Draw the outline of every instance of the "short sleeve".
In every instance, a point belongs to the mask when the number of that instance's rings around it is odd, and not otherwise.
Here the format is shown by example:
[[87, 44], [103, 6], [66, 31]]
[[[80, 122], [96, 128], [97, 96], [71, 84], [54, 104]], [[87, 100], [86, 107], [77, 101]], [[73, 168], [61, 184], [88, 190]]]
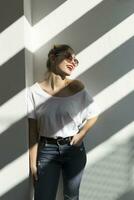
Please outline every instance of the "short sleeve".
[[100, 109], [99, 107], [92, 96], [88, 93], [87, 89], [85, 89], [85, 90], [82, 103], [82, 109], [80, 114], [82, 123], [81, 126], [83, 126], [86, 122], [87, 120], [99, 115], [100, 113]]
[[29, 87], [27, 90], [27, 117], [29, 118], [36, 119], [36, 115], [34, 101], [32, 93]]

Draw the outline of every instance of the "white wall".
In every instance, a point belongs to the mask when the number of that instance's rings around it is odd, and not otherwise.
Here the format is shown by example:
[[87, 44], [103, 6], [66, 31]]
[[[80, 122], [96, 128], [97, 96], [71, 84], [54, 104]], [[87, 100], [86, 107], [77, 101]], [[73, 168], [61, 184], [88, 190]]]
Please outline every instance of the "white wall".
[[26, 105], [25, 90], [26, 86], [25, 65], [25, 61], [24, 28], [24, 19], [23, 0], [16, 0], [12, 1], [2, 0], [0, 3], [0, 28], [1, 32], [0, 39], [0, 94], [1, 92], [0, 101], [0, 154], [1, 158], [0, 161], [1, 165], [0, 182], [0, 194], [2, 200], [25, 200], [29, 200], [29, 178], [28, 155], [27, 151], [28, 147], [27, 132], [27, 114]]
[[[104, 200], [131, 200], [133, 196], [134, 177], [133, 174], [133, 138], [134, 140], [133, 132], [134, 128], [133, 121], [134, 117], [133, 106], [134, 98], [133, 91], [134, 79], [133, 60], [134, 42], [133, 38], [134, 34], [133, 23], [134, 25], [134, 15], [133, 17], [134, 4], [133, 0], [126, 1], [114, 0], [105, 1], [97, 0], [91, 1], [87, 0], [81, 1], [74, 1], [70, 0], [66, 1], [57, 0], [59, 1], [24, 0], [16, 0], [12, 2], [5, 0], [1, 2], [1, 12], [0, 59], [1, 69], [0, 78], [1, 83], [0, 86], [1, 96], [0, 101], [1, 105], [0, 112], [0, 131], [1, 135], [0, 146], [1, 157], [0, 192], [2, 200], [12, 199], [15, 200], [29, 200], [32, 191], [29, 187], [29, 183], [28, 148], [28, 133], [25, 89], [30, 85], [36, 81], [43, 78], [43, 74], [46, 68], [45, 64], [48, 51], [53, 44], [62, 43], [70, 44], [75, 50], [80, 63], [78, 68], [70, 78], [79, 78], [85, 83], [91, 94], [100, 106], [102, 113], [95, 126], [89, 132], [84, 141], [86, 147], [88, 160], [82, 182], [80, 191], [81, 199]], [[62, 181], [60, 180], [57, 196], [58, 200], [62, 199]]]

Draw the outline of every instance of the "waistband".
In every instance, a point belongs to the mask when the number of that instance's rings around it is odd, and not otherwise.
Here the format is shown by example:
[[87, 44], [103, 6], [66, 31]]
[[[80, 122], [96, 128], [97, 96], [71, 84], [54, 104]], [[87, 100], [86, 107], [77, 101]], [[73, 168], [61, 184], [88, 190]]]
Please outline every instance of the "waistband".
[[72, 141], [73, 136], [65, 137], [66, 138], [61, 137], [53, 138], [42, 136], [40, 136], [40, 141], [43, 142], [51, 144], [62, 144], [60, 145], [70, 143], [71, 139]]

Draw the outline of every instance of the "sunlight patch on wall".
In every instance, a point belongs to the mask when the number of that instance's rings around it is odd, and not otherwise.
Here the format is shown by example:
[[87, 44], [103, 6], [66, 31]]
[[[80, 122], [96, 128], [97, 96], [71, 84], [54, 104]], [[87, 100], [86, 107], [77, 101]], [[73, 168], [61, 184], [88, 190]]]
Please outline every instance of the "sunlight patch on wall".
[[20, 18], [3, 31], [0, 35], [0, 50], [1, 54], [0, 59], [0, 65], [2, 65], [11, 58], [24, 48], [24, 16], [23, 16]]
[[[2, 180], [2, 184], [0, 186], [0, 194], [1, 196], [8, 192], [11, 189], [16, 186], [20, 183], [27, 178], [28, 178], [29, 174], [29, 168], [27, 164], [25, 164], [29, 162], [28, 152], [27, 152], [21, 156], [7, 165], [3, 168], [1, 169], [0, 176], [0, 180]], [[27, 166], [27, 170], [26, 168]]]
[[119, 24], [105, 34], [82, 51], [78, 54], [77, 53], [77, 57], [79, 61], [79, 66], [78, 66], [76, 71], [69, 77], [74, 78], [78, 76], [83, 73], [94, 65], [105, 57], [121, 45], [134, 36], [134, 14], [133, 14], [127, 18]]
[[99, 145], [94, 149], [87, 153], [87, 166], [86, 166], [87, 168], [90, 164], [90, 166], [98, 162], [100, 162], [98, 161], [104, 158], [102, 157], [104, 157], [114, 150], [118, 145], [127, 143], [128, 139], [129, 141], [131, 137], [134, 137], [134, 122], [131, 122], [131, 123], [124, 127], [120, 130], [117, 132], [107, 140]]
[[0, 107], [0, 134], [7, 130], [10, 126], [14, 124], [18, 121], [22, 119], [26, 115], [27, 111], [26, 107], [27, 103], [26, 100], [27, 102], [26, 95], [26, 89], [24, 89], [6, 102]]
[[99, 145], [88, 153], [87, 154], [87, 161], [86, 168], [84, 172], [80, 189], [80, 198], [84, 200], [90, 199], [95, 200], [100, 199], [98, 200], [111, 199], [118, 199], [129, 190], [133, 188], [132, 184], [133, 180], [132, 174], [133, 170], [133, 148], [134, 132], [133, 134], [134, 126], [134, 122], [132, 122], [118, 131], [115, 135], [111, 137], [107, 140]]
[[[105, 89], [95, 96], [95, 99], [98, 104], [100, 104], [101, 110], [101, 112], [103, 112], [107, 110], [112, 106], [117, 103], [122, 99], [128, 95], [132, 92], [134, 91], [134, 69], [133, 69], [127, 73]], [[105, 101], [105, 104], [103, 102]], [[108, 100], [106, 101], [104, 100]]]
[[[100, 0], [88, 1], [90, 0], [78, 1], [68, 0], [52, 12], [46, 17], [39, 21], [39, 23], [38, 23], [32, 27], [32, 45], [27, 46], [27, 47], [31, 52], [35, 52], [36, 51], [42, 46], [46, 43], [56, 35], [58, 34], [74, 22], [76, 21], [87, 12], [94, 8], [96, 6], [104, 0]], [[77, 9], [73, 9], [77, 7]]]

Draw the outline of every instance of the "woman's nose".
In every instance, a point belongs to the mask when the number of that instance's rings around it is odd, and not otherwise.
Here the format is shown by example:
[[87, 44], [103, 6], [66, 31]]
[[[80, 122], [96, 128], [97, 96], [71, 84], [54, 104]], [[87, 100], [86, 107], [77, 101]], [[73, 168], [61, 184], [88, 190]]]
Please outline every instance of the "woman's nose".
[[72, 63], [74, 67], [75, 66], [75, 62], [73, 58], [71, 61], [71, 65]]

